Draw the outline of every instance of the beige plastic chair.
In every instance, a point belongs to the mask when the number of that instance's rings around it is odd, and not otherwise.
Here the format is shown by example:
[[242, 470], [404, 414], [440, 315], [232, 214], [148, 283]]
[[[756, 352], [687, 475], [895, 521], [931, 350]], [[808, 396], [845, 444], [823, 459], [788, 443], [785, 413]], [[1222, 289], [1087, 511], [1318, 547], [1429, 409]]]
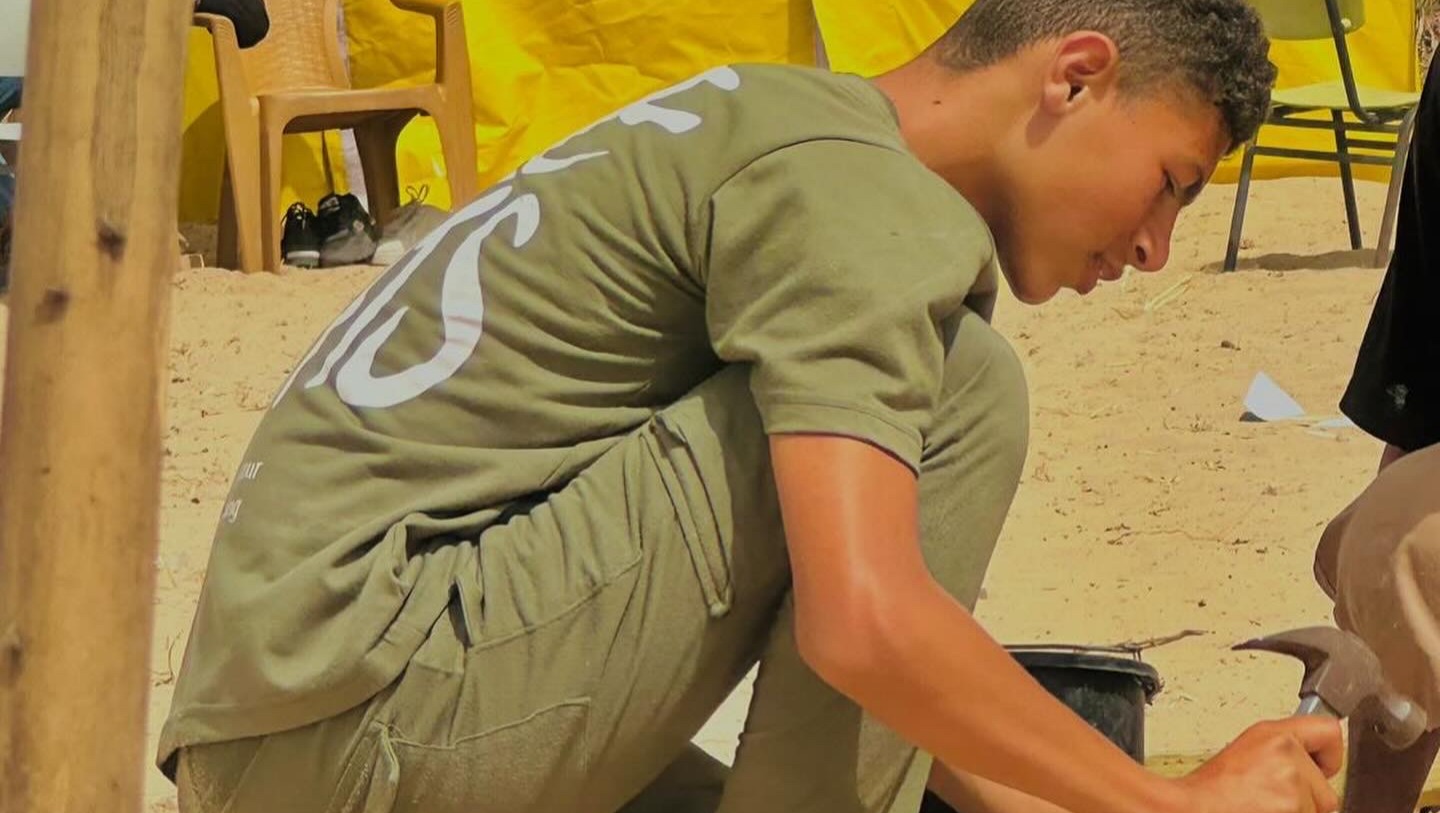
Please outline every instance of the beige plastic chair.
[[231, 21], [217, 15], [195, 14], [195, 24], [211, 33], [218, 75], [227, 157], [217, 245], [219, 264], [249, 272], [281, 268], [281, 134], [353, 128], [373, 216], [382, 225], [400, 201], [395, 152], [398, 133], [417, 113], [431, 116], [438, 127], [452, 199], [458, 205], [479, 192], [469, 66], [460, 0], [390, 0], [396, 7], [433, 18], [436, 32], [436, 76], [433, 85], [353, 90], [340, 52], [337, 0], [265, 0], [271, 25], [265, 39], [249, 49], [240, 50]]

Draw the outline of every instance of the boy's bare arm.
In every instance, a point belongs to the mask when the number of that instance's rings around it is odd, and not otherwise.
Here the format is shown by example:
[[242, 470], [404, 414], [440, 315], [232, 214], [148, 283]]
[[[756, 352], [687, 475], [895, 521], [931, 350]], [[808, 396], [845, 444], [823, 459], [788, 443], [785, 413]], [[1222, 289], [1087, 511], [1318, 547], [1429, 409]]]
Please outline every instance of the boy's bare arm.
[[772, 459], [790, 556], [796, 612], [796, 637], [801, 656], [820, 677], [940, 762], [1041, 798], [1078, 813], [1328, 813], [1339, 804], [1325, 777], [1339, 769], [1342, 748], [1339, 725], [1313, 716], [1254, 725], [1211, 762], [1181, 780], [1165, 780], [1146, 771], [1041, 687], [930, 575], [919, 548], [918, 482], [908, 467], [876, 447], [850, 438], [818, 435], [780, 435], [771, 438]]

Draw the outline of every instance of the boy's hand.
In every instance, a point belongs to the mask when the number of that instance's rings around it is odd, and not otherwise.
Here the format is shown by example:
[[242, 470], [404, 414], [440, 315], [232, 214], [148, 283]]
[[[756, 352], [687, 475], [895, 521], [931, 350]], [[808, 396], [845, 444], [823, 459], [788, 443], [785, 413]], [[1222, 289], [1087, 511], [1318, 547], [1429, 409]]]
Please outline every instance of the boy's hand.
[[[1260, 723], [1245, 732], [1226, 749], [1189, 775], [1170, 782], [1176, 792], [1165, 809], [1171, 813], [1330, 813], [1339, 803], [1324, 777], [1334, 775], [1339, 768], [1341, 749], [1338, 722], [1326, 718], [1312, 717]], [[1068, 813], [1062, 807], [974, 775], [949, 769], [937, 762], [927, 785], [954, 809], [975, 813]]]
[[1338, 772], [1342, 763], [1343, 741], [1339, 721], [1321, 716], [1302, 716], [1253, 725], [1213, 758], [1187, 776], [1178, 780], [1184, 797], [1182, 804], [1185, 813], [1331, 813], [1339, 807], [1339, 799], [1327, 780]]

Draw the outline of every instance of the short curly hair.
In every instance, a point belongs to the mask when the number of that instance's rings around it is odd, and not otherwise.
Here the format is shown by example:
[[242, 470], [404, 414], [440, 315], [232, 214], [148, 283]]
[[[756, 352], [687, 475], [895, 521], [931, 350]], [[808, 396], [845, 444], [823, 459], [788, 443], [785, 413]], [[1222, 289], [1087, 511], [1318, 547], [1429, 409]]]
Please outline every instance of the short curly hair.
[[951, 70], [963, 71], [991, 65], [1019, 52], [1027, 46], [1080, 31], [1095, 31], [1109, 36], [1116, 44], [1122, 58], [1121, 88], [1135, 89], [1169, 83], [1192, 89], [1219, 109], [1233, 148], [1254, 137], [1268, 111], [1277, 68], [1269, 61], [1269, 42], [1258, 14], [1245, 0], [977, 0], [929, 50], [930, 55]]

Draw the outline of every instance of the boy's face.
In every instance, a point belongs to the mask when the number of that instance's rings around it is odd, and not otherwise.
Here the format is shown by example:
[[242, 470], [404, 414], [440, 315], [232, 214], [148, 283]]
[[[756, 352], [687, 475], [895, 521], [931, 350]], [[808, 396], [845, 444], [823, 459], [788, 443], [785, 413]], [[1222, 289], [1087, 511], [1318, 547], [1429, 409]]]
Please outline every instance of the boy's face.
[[[1068, 108], [1055, 105], [1058, 115], [1050, 115], [1043, 106], [1010, 143], [1004, 163], [1005, 211], [995, 229], [1002, 267], [1018, 299], [1034, 304], [1048, 300], [1063, 287], [1087, 294], [1101, 280], [1118, 280], [1126, 264], [1143, 271], [1158, 271], [1168, 262], [1172, 232], [1181, 209], [1200, 192], [1229, 145], [1218, 109], [1186, 94], [1158, 90], [1096, 93], [1090, 87], [1069, 88]], [[1092, 96], [1082, 104], [1072, 104], [1086, 92]]]

